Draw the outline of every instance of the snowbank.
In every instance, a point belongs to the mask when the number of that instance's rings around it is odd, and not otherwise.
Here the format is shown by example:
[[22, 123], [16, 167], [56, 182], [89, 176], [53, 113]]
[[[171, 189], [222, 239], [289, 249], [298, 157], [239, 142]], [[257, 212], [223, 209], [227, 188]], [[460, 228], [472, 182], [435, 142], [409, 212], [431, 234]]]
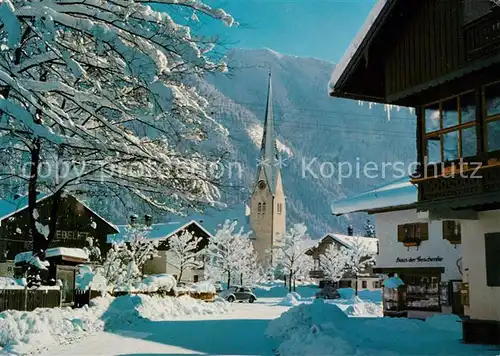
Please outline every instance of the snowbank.
[[[484, 346], [462, 345], [459, 318], [455, 316], [438, 316], [430, 318], [425, 322], [418, 320], [403, 318], [349, 318], [335, 305], [317, 300], [312, 304], [301, 304], [290, 309], [277, 319], [271, 321], [268, 326], [267, 335], [276, 343], [275, 354], [291, 356], [297, 355], [365, 355], [378, 356], [410, 354], [415, 355], [486, 355], [495, 353]], [[356, 311], [356, 304], [352, 304], [352, 311]], [[362, 302], [357, 305], [369, 304]]]
[[62, 308], [43, 309], [41, 308], [31, 312], [9, 311], [0, 313], [0, 353], [34, 353], [39, 350], [58, 344], [70, 343], [94, 332], [106, 329], [122, 328], [124, 323], [138, 323], [146, 319], [153, 320], [168, 320], [191, 315], [202, 315], [226, 313], [230, 307], [228, 303], [221, 301], [207, 303], [187, 297], [176, 298], [138, 295], [113, 298], [109, 296], [96, 298], [91, 301], [91, 306], [78, 309]]
[[335, 321], [340, 323], [344, 322], [349, 318], [336, 305], [330, 304], [325, 304], [322, 299], [317, 299], [311, 304], [302, 304], [290, 309], [281, 315], [281, 317], [270, 322], [267, 331], [267, 335], [272, 338], [285, 339], [296, 333], [308, 332], [313, 325], [319, 325], [327, 322], [331, 322]]
[[[257, 298], [282, 298], [286, 296], [289, 292], [288, 287], [284, 287], [283, 281], [278, 281], [280, 282], [276, 282], [265, 284], [259, 284], [253, 289], [255, 294]], [[310, 298], [314, 297], [319, 290], [318, 286], [314, 284], [307, 284], [303, 285], [296, 285], [296, 293], [302, 298]]]
[[448, 331], [458, 333], [460, 333], [462, 329], [462, 323], [461, 325], [462, 320], [456, 315], [451, 314], [449, 315], [438, 315], [432, 316], [426, 319], [426, 324], [429, 326], [438, 330]]
[[172, 275], [168, 274], [155, 274], [157, 275], [152, 275], [144, 277], [142, 281], [137, 285], [137, 289], [142, 291], [153, 292], [160, 290], [168, 292], [172, 290], [176, 285], [176, 279]]
[[298, 293], [288, 293], [278, 304], [278, 305], [283, 306], [291, 306], [291, 307], [295, 306], [299, 303], [298, 300], [300, 300], [300, 295], [298, 299], [297, 298]]
[[357, 301], [343, 310], [346, 315], [354, 317], [383, 317], [383, 308], [381, 304], [374, 303], [370, 302], [364, 302], [361, 300], [357, 300]]
[[192, 289], [195, 293], [205, 294], [216, 294], [216, 290], [215, 286], [211, 283], [206, 281], [202, 281], [202, 282], [195, 283]]

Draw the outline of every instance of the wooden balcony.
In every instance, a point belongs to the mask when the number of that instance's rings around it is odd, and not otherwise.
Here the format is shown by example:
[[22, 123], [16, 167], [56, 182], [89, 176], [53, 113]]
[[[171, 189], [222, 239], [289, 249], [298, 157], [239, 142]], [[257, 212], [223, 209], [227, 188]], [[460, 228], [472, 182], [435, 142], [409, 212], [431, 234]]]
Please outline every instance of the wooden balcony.
[[495, 10], [467, 25], [464, 29], [464, 34], [466, 54], [468, 60], [473, 60], [495, 54], [497, 49], [500, 48], [500, 18], [497, 10]]
[[436, 176], [415, 179], [411, 182], [418, 184], [419, 192], [419, 204], [432, 203], [437, 203], [442, 202], [449, 205], [444, 206], [454, 209], [458, 207], [463, 208], [496, 203], [500, 202], [500, 163], [486, 164], [477, 169], [468, 169], [461, 171], [457, 171], [452, 174], [447, 173]]

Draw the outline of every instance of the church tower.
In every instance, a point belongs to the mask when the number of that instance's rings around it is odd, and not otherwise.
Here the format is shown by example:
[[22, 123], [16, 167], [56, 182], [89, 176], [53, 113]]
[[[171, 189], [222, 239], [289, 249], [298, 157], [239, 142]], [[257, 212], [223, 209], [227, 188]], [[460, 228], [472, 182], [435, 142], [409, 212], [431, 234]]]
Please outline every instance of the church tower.
[[269, 81], [267, 101], [261, 150], [259, 160], [257, 179], [253, 186], [252, 193], [250, 200], [250, 225], [254, 235], [254, 246], [260, 262], [262, 266], [268, 266], [273, 263], [271, 249], [279, 246], [282, 242], [282, 237], [286, 229], [286, 212], [284, 191], [282, 181], [280, 160], [276, 142], [275, 128], [272, 101], [272, 94], [271, 75], [269, 75]]

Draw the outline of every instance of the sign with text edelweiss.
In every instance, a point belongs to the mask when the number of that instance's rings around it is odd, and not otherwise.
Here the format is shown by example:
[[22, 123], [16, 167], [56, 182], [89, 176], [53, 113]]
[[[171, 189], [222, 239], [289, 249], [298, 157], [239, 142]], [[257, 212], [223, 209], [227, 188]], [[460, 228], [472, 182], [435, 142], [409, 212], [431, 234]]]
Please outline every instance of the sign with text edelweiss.
[[417, 263], [436, 262], [442, 262], [443, 260], [444, 259], [440, 256], [434, 257], [425, 257], [420, 256], [416, 257], [412, 257], [404, 258], [397, 257], [396, 259], [396, 263]]

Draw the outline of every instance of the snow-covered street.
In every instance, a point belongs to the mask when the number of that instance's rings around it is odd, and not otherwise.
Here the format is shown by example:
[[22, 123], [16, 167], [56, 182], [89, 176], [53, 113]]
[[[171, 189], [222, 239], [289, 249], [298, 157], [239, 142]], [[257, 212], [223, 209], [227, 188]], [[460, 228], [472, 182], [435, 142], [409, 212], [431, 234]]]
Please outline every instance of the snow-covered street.
[[52, 348], [43, 355], [128, 355], [151, 354], [215, 354], [238, 355], [261, 355], [272, 354], [272, 347], [271, 342], [266, 336], [266, 330], [270, 320], [278, 317], [290, 307], [276, 305], [281, 298], [264, 298], [253, 304], [243, 303], [236, 303], [231, 306], [231, 311], [226, 314], [185, 317], [167, 321], [153, 321], [145, 320], [133, 325], [124, 323], [123, 328], [115, 328], [111, 331], [101, 331], [74, 344]]

